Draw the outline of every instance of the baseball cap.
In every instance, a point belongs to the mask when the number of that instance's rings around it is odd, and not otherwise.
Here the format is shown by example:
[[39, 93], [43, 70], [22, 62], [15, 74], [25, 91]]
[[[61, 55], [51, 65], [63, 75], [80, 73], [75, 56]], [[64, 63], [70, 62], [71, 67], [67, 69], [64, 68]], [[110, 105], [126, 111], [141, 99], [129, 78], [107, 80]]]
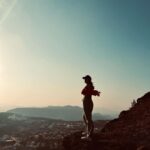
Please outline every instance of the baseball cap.
[[86, 79], [92, 80], [91, 76], [89, 75], [87, 75], [81, 78]]

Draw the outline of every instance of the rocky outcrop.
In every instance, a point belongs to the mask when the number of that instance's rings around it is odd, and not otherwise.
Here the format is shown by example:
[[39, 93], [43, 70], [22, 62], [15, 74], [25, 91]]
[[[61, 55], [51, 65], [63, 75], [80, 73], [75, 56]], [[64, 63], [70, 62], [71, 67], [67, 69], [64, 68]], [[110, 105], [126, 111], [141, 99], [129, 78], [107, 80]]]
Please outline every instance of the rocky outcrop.
[[143, 97], [139, 98], [129, 110], [123, 111], [120, 114], [118, 118], [113, 120], [106, 124], [102, 130], [98, 133], [93, 135], [92, 141], [84, 141], [80, 140], [81, 134], [80, 132], [77, 133], [65, 138], [63, 143], [66, 150], [118, 150], [142, 150], [146, 149], [150, 150], [150, 99], [150, 92], [146, 93]]

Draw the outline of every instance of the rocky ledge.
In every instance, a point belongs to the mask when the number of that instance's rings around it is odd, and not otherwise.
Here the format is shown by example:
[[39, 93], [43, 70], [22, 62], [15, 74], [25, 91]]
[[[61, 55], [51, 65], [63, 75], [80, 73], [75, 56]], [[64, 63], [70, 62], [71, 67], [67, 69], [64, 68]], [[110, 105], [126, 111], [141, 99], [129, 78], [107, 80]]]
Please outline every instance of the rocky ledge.
[[65, 149], [68, 150], [150, 150], [150, 91], [143, 96], [132, 103], [132, 106], [128, 109], [130, 110], [122, 111], [117, 119], [112, 120], [105, 125], [103, 129], [99, 132], [94, 134], [91, 141], [84, 141], [80, 139], [81, 135], [81, 132], [77, 132], [71, 135], [64, 138], [63, 143]]

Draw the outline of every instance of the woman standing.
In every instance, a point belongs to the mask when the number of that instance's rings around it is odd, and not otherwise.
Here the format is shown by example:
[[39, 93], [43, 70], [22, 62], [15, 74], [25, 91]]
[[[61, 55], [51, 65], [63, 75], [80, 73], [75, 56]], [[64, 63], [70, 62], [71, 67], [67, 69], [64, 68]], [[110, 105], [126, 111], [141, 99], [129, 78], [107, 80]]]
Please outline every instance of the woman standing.
[[83, 107], [84, 111], [83, 120], [85, 124], [86, 128], [86, 132], [83, 132], [84, 136], [80, 138], [83, 139], [87, 139], [91, 138], [92, 134], [93, 134], [94, 126], [92, 118], [93, 103], [92, 99], [92, 95], [96, 96], [100, 96], [100, 92], [96, 90], [94, 90], [94, 87], [92, 82], [92, 78], [88, 75], [87, 74], [84, 78], [83, 76], [84, 82], [85, 80], [86, 85], [82, 91], [81, 94], [84, 95], [83, 102]]

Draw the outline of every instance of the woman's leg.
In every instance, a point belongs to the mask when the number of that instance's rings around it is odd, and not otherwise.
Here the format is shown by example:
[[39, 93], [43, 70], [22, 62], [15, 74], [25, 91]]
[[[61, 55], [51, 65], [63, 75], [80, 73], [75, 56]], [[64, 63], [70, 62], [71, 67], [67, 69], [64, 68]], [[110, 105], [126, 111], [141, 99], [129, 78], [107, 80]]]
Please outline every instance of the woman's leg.
[[88, 132], [88, 136], [92, 136], [94, 129], [94, 124], [92, 118], [93, 104], [93, 103], [91, 100], [88, 104], [88, 106], [85, 112], [86, 120], [87, 120]]
[[92, 119], [92, 113], [93, 107], [93, 103], [91, 99], [86, 99], [83, 101], [83, 105], [84, 113], [83, 119], [86, 125], [87, 129], [87, 137], [88, 137], [92, 136], [94, 129], [94, 125]]
[[94, 124], [92, 118], [92, 113], [87, 113], [86, 116], [88, 123], [87, 122], [88, 132], [88, 136], [90, 136], [91, 137], [93, 133], [94, 129]]
[[87, 122], [85, 114], [83, 114], [83, 120], [85, 124], [86, 126], [87, 124]]
[[83, 120], [85, 125], [85, 133], [87, 133], [88, 129], [88, 125], [87, 120], [84, 112], [83, 116]]

